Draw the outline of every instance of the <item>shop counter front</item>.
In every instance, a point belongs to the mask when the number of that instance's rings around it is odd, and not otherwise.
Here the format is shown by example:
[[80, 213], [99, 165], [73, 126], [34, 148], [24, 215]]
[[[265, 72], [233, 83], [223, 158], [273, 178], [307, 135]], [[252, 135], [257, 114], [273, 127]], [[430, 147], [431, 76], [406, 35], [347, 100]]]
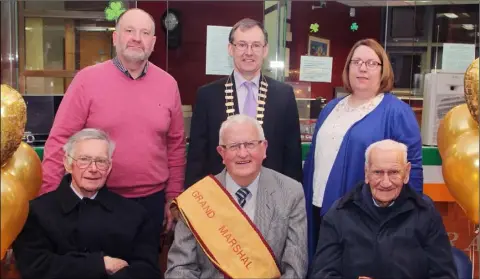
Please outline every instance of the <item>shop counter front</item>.
[[[440, 155], [437, 147], [424, 146], [422, 152], [423, 150], [423, 162], [424, 184], [424, 193], [431, 197], [434, 201], [439, 202], [455, 202], [444, 182], [443, 178], [441, 165], [442, 163]], [[305, 159], [310, 147], [310, 143], [302, 143], [302, 158]], [[40, 147], [34, 147], [37, 153], [42, 160], [43, 154], [44, 149], [41, 145]]]

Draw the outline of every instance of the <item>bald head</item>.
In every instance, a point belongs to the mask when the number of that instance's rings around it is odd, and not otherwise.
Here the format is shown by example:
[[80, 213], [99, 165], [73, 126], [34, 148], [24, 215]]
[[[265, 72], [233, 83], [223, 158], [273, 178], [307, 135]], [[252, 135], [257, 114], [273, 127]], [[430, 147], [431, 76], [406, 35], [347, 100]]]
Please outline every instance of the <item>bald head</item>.
[[368, 165], [372, 160], [372, 153], [378, 154], [383, 152], [390, 151], [397, 153], [402, 159], [401, 158], [402, 163], [406, 164], [407, 162], [407, 155], [408, 149], [406, 145], [402, 143], [394, 141], [394, 140], [387, 139], [385, 140], [378, 141], [370, 145], [367, 149], [365, 153], [365, 164]]
[[371, 144], [367, 149], [365, 155], [365, 183], [369, 185], [372, 196], [376, 204], [381, 207], [386, 207], [392, 204], [400, 194], [403, 186], [409, 182], [409, 177], [411, 168], [411, 164], [407, 160], [407, 153], [408, 149], [406, 145], [392, 140], [383, 140]]
[[117, 20], [116, 27], [117, 31], [119, 29], [121, 25], [123, 20], [128, 21], [136, 21], [140, 20], [144, 21], [145, 20], [150, 21], [151, 25], [151, 31], [153, 36], [155, 33], [155, 23], [154, 19], [150, 14], [143, 10], [138, 8], [133, 8], [126, 11], [119, 16]]
[[113, 43], [116, 48], [116, 53], [122, 64], [128, 63], [136, 65], [138, 69], [142, 69], [153, 51], [156, 40], [154, 35], [155, 29], [155, 24], [151, 15], [140, 9], [135, 8], [125, 12], [118, 18], [115, 32], [113, 34]]

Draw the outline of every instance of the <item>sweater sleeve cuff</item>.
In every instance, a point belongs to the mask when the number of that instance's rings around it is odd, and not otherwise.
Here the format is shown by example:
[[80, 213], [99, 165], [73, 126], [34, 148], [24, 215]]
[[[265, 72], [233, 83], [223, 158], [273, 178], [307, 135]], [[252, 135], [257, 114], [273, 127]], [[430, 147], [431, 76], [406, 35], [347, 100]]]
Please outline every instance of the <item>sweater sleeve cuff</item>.
[[169, 201], [167, 200], [172, 200], [177, 197], [182, 193], [178, 192], [166, 192], [166, 200]]

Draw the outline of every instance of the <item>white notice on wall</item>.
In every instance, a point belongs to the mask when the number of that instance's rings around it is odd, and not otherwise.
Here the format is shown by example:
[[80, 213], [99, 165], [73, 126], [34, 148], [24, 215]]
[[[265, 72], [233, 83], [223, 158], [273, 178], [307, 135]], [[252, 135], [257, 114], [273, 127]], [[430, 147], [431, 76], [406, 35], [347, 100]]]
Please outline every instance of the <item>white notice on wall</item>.
[[326, 82], [330, 83], [332, 74], [332, 67], [333, 57], [307, 56], [301, 56], [300, 75], [299, 81], [320, 82]]
[[206, 75], [230, 75], [233, 70], [233, 62], [231, 58], [228, 53], [228, 39], [230, 31], [232, 27], [220, 26], [207, 26], [207, 32], [206, 55]]
[[447, 43], [443, 43], [442, 60], [442, 71], [451, 72], [464, 73], [468, 67], [475, 59], [475, 44], [465, 44]]

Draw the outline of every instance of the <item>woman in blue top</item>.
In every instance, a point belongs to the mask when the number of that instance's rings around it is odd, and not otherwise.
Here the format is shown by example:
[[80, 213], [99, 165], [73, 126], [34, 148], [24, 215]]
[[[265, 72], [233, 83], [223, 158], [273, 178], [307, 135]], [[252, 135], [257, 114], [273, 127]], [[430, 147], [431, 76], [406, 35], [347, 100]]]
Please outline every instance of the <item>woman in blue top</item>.
[[365, 39], [357, 42], [352, 48], [347, 58], [342, 77], [345, 89], [350, 93], [348, 96], [330, 101], [321, 112], [317, 121], [311, 147], [304, 166], [304, 189], [306, 197], [307, 207], [309, 249], [309, 260], [313, 257], [318, 237], [318, 232], [322, 216], [329, 210], [332, 204], [365, 178], [364, 170], [365, 154], [366, 148], [374, 142], [385, 139], [391, 139], [406, 144], [408, 148], [408, 160], [412, 166], [411, 171], [410, 184], [418, 193], [423, 191], [422, 147], [420, 130], [413, 111], [409, 105], [405, 103], [390, 92], [393, 87], [393, 71], [386, 52], [380, 44], [372, 39]]

